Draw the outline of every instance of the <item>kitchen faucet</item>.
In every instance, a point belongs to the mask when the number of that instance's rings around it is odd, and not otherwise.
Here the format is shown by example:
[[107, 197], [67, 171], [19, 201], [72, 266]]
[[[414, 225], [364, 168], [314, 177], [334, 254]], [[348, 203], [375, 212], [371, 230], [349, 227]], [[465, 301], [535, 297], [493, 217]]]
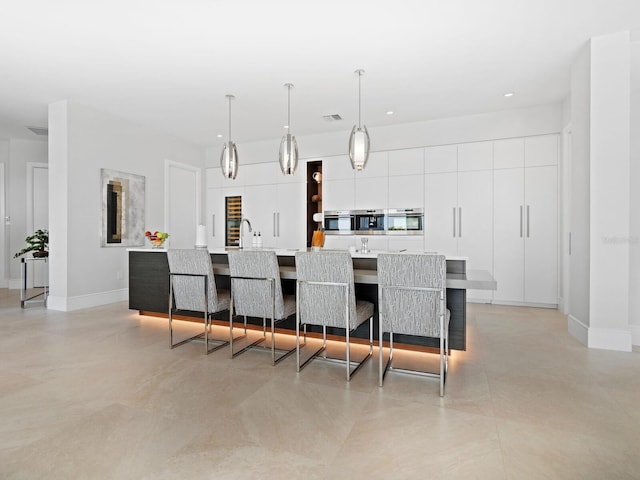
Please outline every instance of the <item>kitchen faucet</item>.
[[249, 232], [252, 232], [252, 228], [251, 224], [249, 220], [245, 218], [242, 218], [240, 222], [239, 243], [239, 249], [243, 249], [243, 226], [245, 222], [248, 226]]

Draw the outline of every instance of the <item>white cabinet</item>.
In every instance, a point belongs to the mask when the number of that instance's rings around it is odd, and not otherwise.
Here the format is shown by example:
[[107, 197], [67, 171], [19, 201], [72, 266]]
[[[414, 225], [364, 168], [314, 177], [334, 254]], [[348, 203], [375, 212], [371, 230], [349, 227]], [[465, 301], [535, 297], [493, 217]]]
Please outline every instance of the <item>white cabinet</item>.
[[302, 249], [306, 248], [306, 183], [291, 183], [287, 182], [278, 184], [278, 201], [276, 221], [276, 228], [277, 240], [276, 244], [278, 248], [295, 248]]
[[[440, 173], [425, 175], [425, 238], [424, 249], [452, 256], [467, 256], [467, 268], [492, 271], [493, 248], [492, 225], [492, 210], [493, 192], [492, 171], [484, 171]], [[467, 294], [467, 298], [472, 301], [489, 301], [492, 297], [492, 292], [470, 290]]]
[[[481, 171], [467, 171], [458, 173], [458, 214], [457, 218], [458, 250], [458, 255], [467, 257], [467, 269], [479, 269], [493, 272], [493, 183], [491, 170], [483, 170]], [[483, 290], [467, 290], [467, 301], [490, 301], [494, 292]]]
[[355, 203], [354, 180], [325, 180], [324, 173], [324, 164], [323, 167], [323, 181], [322, 190], [323, 210], [349, 210], [355, 208]]
[[457, 145], [446, 145], [442, 146], [429, 147], [425, 149], [425, 174], [435, 173], [457, 172], [458, 168], [458, 161], [457, 157], [458, 147]]
[[[355, 171], [355, 177], [356, 181], [360, 179], [367, 178], [382, 177], [387, 178], [389, 174], [388, 161], [388, 152], [372, 152], [369, 156], [368, 160], [364, 169], [360, 171]], [[350, 163], [347, 156], [347, 161]]]
[[456, 256], [458, 252], [457, 221], [458, 196], [457, 172], [425, 174], [424, 225], [424, 250], [442, 253], [449, 256]]
[[558, 230], [557, 197], [558, 191], [556, 166], [525, 168], [525, 211], [527, 223], [525, 225], [524, 302], [529, 303], [558, 305]]
[[498, 287], [494, 295], [495, 302], [556, 305], [558, 301], [557, 228], [557, 166], [552, 166], [495, 170], [494, 175], [496, 195], [494, 205], [494, 237], [495, 245], [494, 274]]
[[249, 220], [252, 226], [253, 233], [248, 233], [248, 229], [245, 229], [244, 245], [247, 247], [252, 247], [252, 234], [260, 232], [263, 247], [268, 248], [276, 248], [276, 223], [277, 201], [277, 184], [271, 184], [269, 185], [254, 185], [245, 187], [245, 192], [242, 199], [242, 208], [243, 216]]
[[356, 178], [355, 183], [355, 209], [385, 209], [388, 205], [388, 177], [361, 178]]
[[511, 168], [524, 167], [524, 160], [525, 138], [514, 138], [512, 139], [499, 140], [494, 142], [493, 163], [493, 168], [496, 169]]
[[388, 180], [388, 208], [423, 208], [424, 202], [424, 176], [422, 174], [418, 175], [390, 176]]
[[494, 260], [494, 277], [497, 282], [497, 289], [494, 293], [494, 302], [524, 302], [524, 168], [495, 169], [494, 174], [495, 195], [494, 200], [494, 238], [496, 254]]
[[330, 180], [346, 180], [355, 178], [355, 171], [352, 167], [348, 156], [344, 155], [339, 156], [324, 158], [322, 170], [323, 174], [323, 181]]
[[422, 176], [424, 173], [424, 149], [422, 148], [395, 150], [388, 152], [388, 167], [389, 177], [399, 176], [414, 175]]
[[[263, 248], [305, 248], [306, 240], [306, 212], [305, 183], [286, 183], [279, 184], [246, 186], [243, 198], [243, 216], [251, 222], [254, 232], [260, 232]], [[247, 247], [251, 246], [252, 239], [249, 234], [244, 239]]]
[[458, 171], [492, 170], [493, 166], [493, 142], [489, 141], [484, 142], [475, 142], [458, 145]]
[[525, 138], [525, 166], [538, 166], [557, 165], [559, 154], [559, 137], [556, 133], [549, 135], [543, 135]]

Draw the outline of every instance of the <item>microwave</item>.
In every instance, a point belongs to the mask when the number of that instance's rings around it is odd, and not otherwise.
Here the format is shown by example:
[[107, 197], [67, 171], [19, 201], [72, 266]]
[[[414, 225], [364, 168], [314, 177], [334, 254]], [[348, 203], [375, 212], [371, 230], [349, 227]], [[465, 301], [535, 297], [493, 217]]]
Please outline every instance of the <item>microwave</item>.
[[423, 234], [424, 228], [424, 209], [420, 208], [409, 208], [405, 209], [387, 209], [387, 228], [386, 230], [388, 234], [409, 235], [419, 235]]
[[340, 211], [336, 210], [332, 211], [328, 210], [324, 212], [324, 226], [325, 234], [330, 235], [336, 235], [340, 234], [345, 235], [354, 234], [355, 228], [355, 213], [349, 210], [344, 210]]
[[354, 211], [355, 217], [355, 234], [385, 234], [386, 226], [386, 218], [385, 211], [381, 209], [372, 209], [370, 210], [358, 210]]

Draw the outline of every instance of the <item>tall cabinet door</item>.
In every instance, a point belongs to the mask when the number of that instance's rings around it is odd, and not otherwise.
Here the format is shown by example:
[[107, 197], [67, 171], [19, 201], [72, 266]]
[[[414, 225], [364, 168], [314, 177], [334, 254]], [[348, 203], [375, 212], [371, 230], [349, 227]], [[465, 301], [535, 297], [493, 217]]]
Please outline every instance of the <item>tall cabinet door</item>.
[[276, 232], [277, 238], [276, 245], [280, 248], [289, 248], [306, 249], [306, 183], [297, 183], [282, 183], [278, 185], [278, 208], [276, 214]]
[[[270, 184], [268, 185], [254, 185], [245, 187], [245, 191], [242, 204], [243, 217], [251, 221], [253, 233], [259, 232], [262, 240], [262, 244], [264, 248], [275, 248], [277, 241], [276, 235], [277, 207], [277, 184]], [[252, 247], [252, 233], [248, 233], [248, 229], [245, 229], [244, 243], [245, 247]]]
[[447, 173], [425, 174], [424, 224], [425, 250], [439, 253], [450, 256], [458, 255], [457, 223], [456, 218], [458, 207], [458, 187], [457, 180], [458, 174], [454, 172]]
[[524, 227], [525, 245], [524, 287], [525, 297], [525, 302], [530, 303], [550, 304], [554, 305], [558, 303], [558, 227], [557, 196], [558, 192], [557, 181], [557, 166], [544, 166], [540, 167], [525, 168], [525, 223]]
[[524, 197], [524, 168], [511, 168], [494, 170], [494, 266], [493, 275], [497, 282], [497, 289], [494, 293], [494, 302], [524, 302], [524, 219], [525, 212]]
[[[467, 269], [479, 269], [493, 272], [493, 172], [488, 170], [458, 172], [458, 255], [468, 257]], [[469, 290], [466, 297], [470, 300], [488, 301], [492, 299], [493, 291]]]

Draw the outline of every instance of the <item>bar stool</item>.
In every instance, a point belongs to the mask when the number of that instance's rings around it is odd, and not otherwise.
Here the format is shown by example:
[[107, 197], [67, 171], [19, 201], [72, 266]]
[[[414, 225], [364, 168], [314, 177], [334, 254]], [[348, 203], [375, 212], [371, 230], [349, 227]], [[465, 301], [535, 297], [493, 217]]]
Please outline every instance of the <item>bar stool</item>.
[[[229, 309], [229, 292], [225, 290], [217, 290], [210, 254], [204, 249], [168, 249], [167, 254], [170, 274], [169, 315], [170, 348], [174, 348], [195, 339], [204, 337], [205, 353], [208, 354], [223, 347], [230, 342], [226, 339], [210, 339], [212, 314]], [[174, 344], [172, 322], [175, 301], [175, 309], [191, 311], [203, 312], [204, 318], [204, 332], [193, 336]], [[215, 346], [209, 350], [209, 342], [214, 342]]]
[[[346, 348], [346, 376], [347, 382], [373, 354], [373, 330], [372, 319], [375, 309], [371, 302], [356, 300], [354, 287], [353, 264], [351, 256], [348, 252], [296, 252], [297, 293], [296, 345], [297, 371], [301, 370], [314, 358], [326, 350], [326, 326], [345, 328]], [[369, 319], [370, 344], [368, 353], [351, 371], [350, 346], [350, 332]], [[323, 345], [300, 365], [300, 324], [304, 325], [304, 338], [306, 346], [306, 324], [323, 325]]]
[[[444, 396], [444, 389], [448, 364], [448, 334], [450, 313], [446, 306], [446, 260], [444, 255], [428, 254], [379, 254], [377, 259], [379, 320], [379, 384], [381, 388], [388, 369], [392, 369], [393, 351], [393, 333], [439, 338], [439, 373], [421, 372], [411, 370], [393, 369], [401, 372], [437, 377], [440, 381], [440, 396]], [[383, 369], [383, 332], [390, 332], [390, 352], [388, 360]]]
[[[276, 359], [275, 323], [287, 318], [295, 313], [296, 304], [293, 296], [283, 295], [277, 257], [274, 251], [266, 250], [238, 250], [228, 252], [228, 258], [230, 273], [231, 294], [230, 315], [230, 331], [231, 353], [232, 358], [252, 347], [266, 340], [266, 319], [270, 318], [272, 364], [275, 365], [295, 351], [295, 347], [288, 350]], [[249, 344], [243, 346], [239, 351], [235, 352], [233, 346], [233, 342], [247, 336], [247, 317], [263, 318], [263, 337]], [[244, 336], [233, 338], [233, 322], [234, 310], [236, 315], [242, 315], [244, 319]]]

